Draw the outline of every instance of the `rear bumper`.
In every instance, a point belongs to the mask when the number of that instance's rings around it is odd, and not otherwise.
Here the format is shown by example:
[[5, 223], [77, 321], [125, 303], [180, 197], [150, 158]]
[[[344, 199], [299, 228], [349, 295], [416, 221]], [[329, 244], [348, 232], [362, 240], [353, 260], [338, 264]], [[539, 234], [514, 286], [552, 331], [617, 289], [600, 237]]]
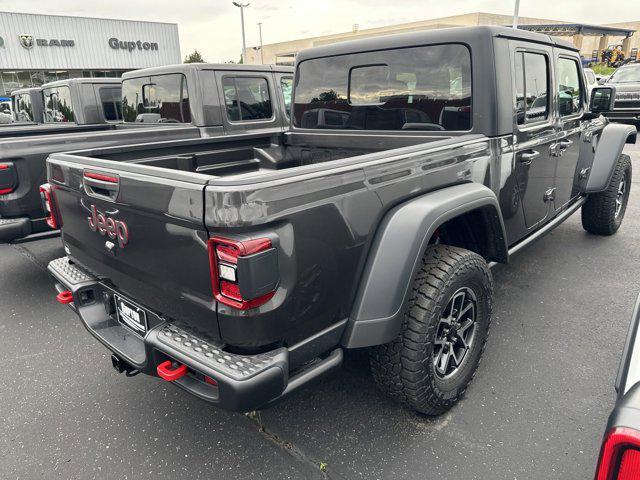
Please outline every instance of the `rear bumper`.
[[158, 377], [157, 366], [169, 359], [187, 366], [188, 374], [171, 382], [186, 391], [208, 402], [228, 410], [245, 412], [267, 406], [277, 401], [309, 381], [342, 364], [342, 349], [337, 349], [311, 367], [300, 371], [290, 378], [289, 350], [283, 347], [255, 355], [240, 355], [225, 351], [224, 346], [197, 333], [163, 319], [148, 309], [147, 313], [150, 326], [144, 337], [136, 333], [116, 320], [114, 314], [109, 314], [103, 300], [114, 292], [108, 285], [80, 268], [65, 257], [50, 262], [48, 269], [55, 281], [57, 292], [68, 290], [73, 293], [73, 303], [68, 304], [78, 315], [88, 331], [121, 360], [143, 373]]
[[25, 237], [32, 233], [32, 228], [30, 219], [27, 217], [22, 217], [18, 218], [0, 218], [0, 243], [9, 242], [16, 239]]
[[33, 234], [47, 231], [54, 235], [60, 232], [57, 230], [51, 230], [44, 219], [39, 219], [33, 220], [29, 217], [18, 217], [14, 218], [0, 218], [0, 243], [4, 243], [19, 239], [21, 239]]

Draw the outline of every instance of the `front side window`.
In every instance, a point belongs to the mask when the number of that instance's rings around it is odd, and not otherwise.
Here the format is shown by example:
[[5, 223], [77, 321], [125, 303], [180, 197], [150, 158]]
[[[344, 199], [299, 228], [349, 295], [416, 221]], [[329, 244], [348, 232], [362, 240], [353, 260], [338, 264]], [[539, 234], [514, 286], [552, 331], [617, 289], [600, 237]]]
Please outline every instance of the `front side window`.
[[43, 90], [45, 110], [44, 115], [44, 119], [45, 123], [75, 122], [75, 117], [72, 105], [71, 94], [69, 88], [65, 86], [60, 87], [55, 87]]
[[107, 121], [119, 121], [123, 119], [122, 113], [121, 96], [121, 87], [101, 87], [99, 90], [99, 94], [104, 116]]
[[271, 119], [273, 114], [267, 79], [260, 77], [224, 77], [222, 83], [228, 121], [250, 121]]
[[557, 87], [558, 87], [557, 98], [560, 116], [575, 114], [581, 111], [582, 99], [582, 89], [579, 77], [580, 68], [578, 64], [575, 60], [564, 58], [560, 58], [558, 64]]
[[547, 58], [545, 55], [527, 52], [517, 52], [515, 58], [515, 63], [514, 67], [515, 75], [515, 107], [518, 125], [535, 123], [546, 120], [549, 114], [549, 70]]
[[183, 74], [169, 74], [149, 77], [136, 78], [124, 80], [122, 84], [122, 111], [125, 122], [152, 123], [191, 123], [190, 105], [186, 79]]
[[14, 101], [14, 117], [16, 122], [33, 122], [33, 108], [30, 96], [29, 94], [20, 94], [15, 96]]
[[292, 97], [293, 77], [282, 77], [280, 82], [284, 103], [285, 108], [287, 116], [291, 116], [291, 103]]
[[302, 61], [298, 67], [299, 80], [296, 86], [293, 123], [295, 127], [317, 129], [390, 130], [459, 131], [471, 130], [472, 115], [471, 60], [468, 48], [457, 44], [416, 47], [363, 53]]

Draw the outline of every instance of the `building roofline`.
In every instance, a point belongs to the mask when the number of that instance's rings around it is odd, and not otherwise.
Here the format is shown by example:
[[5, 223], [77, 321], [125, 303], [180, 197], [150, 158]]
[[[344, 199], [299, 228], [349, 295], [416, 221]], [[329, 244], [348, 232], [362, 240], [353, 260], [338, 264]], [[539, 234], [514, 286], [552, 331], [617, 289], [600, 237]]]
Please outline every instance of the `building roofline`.
[[118, 18], [100, 17], [96, 17], [77, 15], [48, 14], [33, 13], [23, 12], [17, 12], [1, 10], [0, 13], [1, 14], [26, 15], [44, 17], [51, 17], [74, 18], [86, 19], [99, 20], [111, 20], [127, 22], [149, 23], [154, 24], [173, 25], [177, 27], [179, 24], [172, 22], [168, 22], [145, 20], [137, 20]]
[[543, 34], [501, 26], [473, 26], [469, 27], [454, 27], [445, 29], [427, 30], [371, 37], [360, 39], [349, 40], [301, 50], [297, 57], [297, 63], [313, 58], [329, 57], [362, 52], [444, 43], [473, 43], [485, 39], [497, 37], [519, 39], [557, 47], [578, 52], [577, 48], [570, 42]]

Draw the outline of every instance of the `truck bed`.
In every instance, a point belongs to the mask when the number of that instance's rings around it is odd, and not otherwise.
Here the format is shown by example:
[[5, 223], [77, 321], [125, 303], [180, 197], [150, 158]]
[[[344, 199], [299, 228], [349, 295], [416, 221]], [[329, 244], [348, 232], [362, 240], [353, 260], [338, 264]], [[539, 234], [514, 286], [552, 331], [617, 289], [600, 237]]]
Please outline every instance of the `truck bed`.
[[[381, 139], [371, 135], [355, 135], [347, 141], [340, 141], [321, 134], [303, 135], [256, 133], [213, 138], [173, 141], [70, 152], [74, 160], [96, 166], [120, 168], [130, 171], [150, 173], [153, 169], [128, 168], [129, 166], [152, 167], [186, 174], [191, 173], [207, 175], [212, 180], [220, 179], [249, 180], [259, 178], [265, 174], [342, 159], [347, 161], [369, 154], [378, 153], [388, 150], [432, 143], [448, 145], [459, 141], [460, 137], [420, 135]], [[117, 162], [122, 164], [117, 166], [112, 163]]]

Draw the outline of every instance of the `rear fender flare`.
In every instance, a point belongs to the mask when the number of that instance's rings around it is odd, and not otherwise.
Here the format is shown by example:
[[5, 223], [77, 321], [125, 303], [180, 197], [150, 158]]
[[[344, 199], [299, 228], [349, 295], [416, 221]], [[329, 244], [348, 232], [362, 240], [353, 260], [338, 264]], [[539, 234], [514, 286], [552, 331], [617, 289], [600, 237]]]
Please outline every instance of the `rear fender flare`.
[[498, 245], [493, 258], [486, 259], [507, 263], [508, 255], [504, 225], [495, 193], [484, 185], [476, 183], [469, 183], [449, 187], [414, 198], [393, 208], [383, 218], [375, 235], [363, 272], [356, 297], [342, 341], [343, 346], [350, 348], [364, 347], [386, 343], [392, 340], [400, 330], [404, 309], [410, 290], [410, 286], [430, 239], [439, 226], [451, 219], [480, 208], [487, 208], [491, 210], [490, 220], [495, 241]]
[[635, 126], [630, 125], [612, 123], [605, 126], [597, 144], [590, 174], [585, 189], [585, 193], [595, 193], [605, 190], [609, 184], [619, 157], [624, 147], [625, 143], [635, 143], [637, 134]]

